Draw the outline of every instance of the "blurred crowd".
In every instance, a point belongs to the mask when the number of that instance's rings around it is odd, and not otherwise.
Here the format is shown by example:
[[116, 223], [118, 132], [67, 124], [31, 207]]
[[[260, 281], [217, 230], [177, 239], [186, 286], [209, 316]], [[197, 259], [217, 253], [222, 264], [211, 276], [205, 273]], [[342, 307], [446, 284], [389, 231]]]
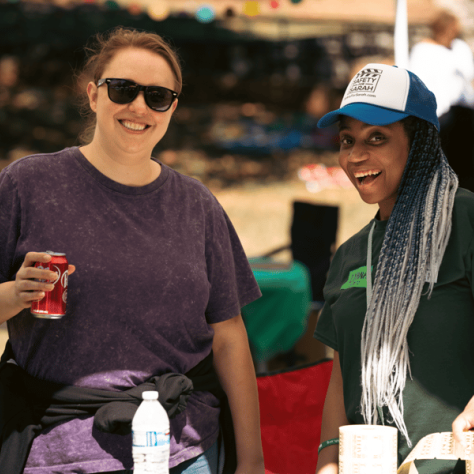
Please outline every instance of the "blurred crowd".
[[157, 23], [145, 15], [133, 15], [121, 9], [109, 10], [96, 4], [83, 4], [64, 9], [52, 5], [8, 2], [0, 4], [0, 27], [3, 33], [0, 48], [0, 167], [19, 157], [36, 152], [49, 152], [76, 145], [82, 121], [75, 104], [75, 86], [73, 76], [84, 60], [83, 45], [94, 32], [103, 31], [119, 24], [156, 31], [174, 44], [183, 62], [184, 86], [179, 105], [166, 136], [155, 151], [167, 162], [205, 181], [224, 186], [242, 178], [263, 180], [295, 175], [298, 169], [307, 164], [317, 162], [333, 164], [331, 153], [337, 148], [335, 130], [319, 130], [316, 126], [317, 120], [329, 110], [337, 107], [352, 70], [360, 60], [388, 58], [393, 50], [392, 36], [386, 26], [350, 27], [343, 33], [319, 35], [316, 25], [314, 38], [270, 40], [238, 34], [225, 28], [218, 22], [202, 24], [190, 18], [171, 18]]
[[20, 80], [20, 59], [14, 56], [5, 56], [0, 59], [0, 122], [2, 130], [2, 139], [0, 143], [0, 158], [7, 161], [11, 161], [23, 155], [38, 151], [47, 152], [75, 144], [76, 137], [80, 129], [80, 118], [74, 106], [71, 93], [65, 86], [43, 87], [25, 83]]

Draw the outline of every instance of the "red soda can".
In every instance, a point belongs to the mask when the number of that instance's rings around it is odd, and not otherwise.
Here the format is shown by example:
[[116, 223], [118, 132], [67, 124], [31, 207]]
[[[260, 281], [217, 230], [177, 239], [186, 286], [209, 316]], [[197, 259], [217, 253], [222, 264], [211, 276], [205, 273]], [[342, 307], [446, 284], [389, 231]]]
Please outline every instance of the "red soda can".
[[45, 293], [44, 298], [39, 301], [33, 301], [31, 308], [31, 312], [35, 317], [49, 319], [60, 319], [65, 315], [66, 309], [68, 278], [68, 262], [64, 253], [59, 253], [48, 251], [46, 252], [52, 257], [50, 262], [46, 263], [38, 262], [34, 263], [36, 268], [45, 269], [49, 270], [57, 274], [57, 279], [53, 281], [54, 289]]

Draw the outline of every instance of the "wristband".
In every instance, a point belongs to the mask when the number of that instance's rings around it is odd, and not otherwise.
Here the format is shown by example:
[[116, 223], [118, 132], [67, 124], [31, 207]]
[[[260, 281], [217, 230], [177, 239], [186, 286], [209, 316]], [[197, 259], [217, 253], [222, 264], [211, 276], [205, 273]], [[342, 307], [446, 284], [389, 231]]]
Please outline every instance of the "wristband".
[[323, 442], [319, 445], [318, 452], [318, 454], [325, 448], [332, 445], [339, 444], [339, 438], [334, 438]]

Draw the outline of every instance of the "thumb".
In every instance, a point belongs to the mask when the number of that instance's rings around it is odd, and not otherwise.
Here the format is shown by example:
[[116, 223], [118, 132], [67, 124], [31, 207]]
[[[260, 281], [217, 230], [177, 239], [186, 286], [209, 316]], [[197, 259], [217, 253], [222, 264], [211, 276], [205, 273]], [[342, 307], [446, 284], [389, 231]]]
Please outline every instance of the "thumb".
[[452, 425], [453, 437], [457, 443], [461, 444], [466, 450], [467, 447], [465, 445], [463, 433], [469, 430], [474, 427], [474, 420], [467, 413], [463, 412], [455, 419]]

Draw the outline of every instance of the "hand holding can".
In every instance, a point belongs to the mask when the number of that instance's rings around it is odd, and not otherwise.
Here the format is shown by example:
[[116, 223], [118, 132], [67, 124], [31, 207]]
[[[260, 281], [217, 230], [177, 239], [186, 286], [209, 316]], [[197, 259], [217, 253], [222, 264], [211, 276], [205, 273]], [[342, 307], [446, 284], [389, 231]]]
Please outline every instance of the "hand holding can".
[[42, 270], [48, 270], [55, 273], [56, 279], [52, 282], [53, 288], [49, 291], [45, 291], [45, 296], [41, 299], [33, 302], [31, 308], [31, 313], [36, 317], [50, 319], [59, 319], [65, 316], [67, 299], [68, 273], [69, 265], [65, 254], [51, 251], [45, 252], [52, 257], [49, 262], [35, 262], [35, 268]]
[[[24, 308], [31, 308], [33, 302], [41, 300], [54, 288], [54, 283], [58, 277], [57, 273], [54, 268], [52, 271], [47, 268], [52, 259], [50, 254], [43, 252], [27, 252], [23, 263], [16, 275], [13, 294], [12, 306], [19, 308], [18, 311]], [[72, 274], [75, 270], [75, 265], [68, 265], [68, 275]]]

